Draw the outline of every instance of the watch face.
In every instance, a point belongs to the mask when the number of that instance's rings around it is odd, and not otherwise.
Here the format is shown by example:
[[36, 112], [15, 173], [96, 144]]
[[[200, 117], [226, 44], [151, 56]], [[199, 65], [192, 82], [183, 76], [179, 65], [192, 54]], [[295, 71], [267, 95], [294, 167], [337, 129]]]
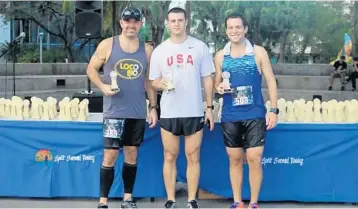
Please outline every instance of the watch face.
[[276, 114], [279, 114], [279, 109], [277, 108], [273, 108], [269, 111], [274, 113]]

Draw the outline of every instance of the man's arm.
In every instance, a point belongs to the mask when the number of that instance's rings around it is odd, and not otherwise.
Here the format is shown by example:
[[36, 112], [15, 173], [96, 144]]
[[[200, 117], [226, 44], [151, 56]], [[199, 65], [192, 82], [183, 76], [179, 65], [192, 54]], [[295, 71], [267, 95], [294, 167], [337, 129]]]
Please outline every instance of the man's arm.
[[220, 50], [216, 53], [214, 60], [215, 66], [215, 89], [217, 89], [219, 85], [222, 81], [222, 68], [223, 52], [224, 51]]
[[152, 46], [148, 44], [145, 44], [145, 49], [147, 57], [148, 62], [147, 66], [146, 77], [145, 84], [147, 92], [149, 102], [151, 107], [156, 106], [157, 106], [157, 93], [156, 91], [151, 84], [151, 81], [149, 80], [149, 76], [151, 68], [150, 67], [150, 63], [151, 57], [153, 50]]
[[98, 72], [99, 70], [102, 66], [107, 60], [108, 56], [107, 57], [108, 51], [108, 43], [110, 39], [105, 39], [98, 45], [96, 50], [92, 57], [91, 58], [89, 63], [87, 67], [87, 74], [92, 83], [96, 86], [101, 89], [104, 84], [101, 80], [101, 79]]
[[213, 82], [212, 73], [214, 73], [215, 72], [213, 60], [212, 56], [209, 51], [209, 49], [205, 44], [204, 51], [202, 62], [200, 68], [201, 75], [203, 78], [203, 83], [205, 95], [205, 100], [207, 104], [207, 106], [212, 106], [213, 104]]
[[269, 57], [266, 50], [262, 47], [256, 46], [254, 47], [257, 48], [257, 54], [260, 58], [260, 63], [262, 72], [266, 80], [266, 81], [268, 88], [269, 93], [270, 105], [273, 108], [277, 108], [277, 86], [276, 81], [272, 68]]

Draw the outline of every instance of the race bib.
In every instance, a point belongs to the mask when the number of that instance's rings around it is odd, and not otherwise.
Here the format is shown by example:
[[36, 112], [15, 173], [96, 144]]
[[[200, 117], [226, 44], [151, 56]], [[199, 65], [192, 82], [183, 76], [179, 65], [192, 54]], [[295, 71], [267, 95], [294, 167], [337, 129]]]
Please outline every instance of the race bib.
[[107, 138], [115, 138], [120, 139], [122, 135], [123, 131], [124, 123], [124, 119], [105, 119], [104, 123], [103, 136]]
[[232, 105], [235, 106], [249, 105], [253, 104], [252, 87], [253, 86], [238, 86], [240, 87], [233, 88], [232, 99]]

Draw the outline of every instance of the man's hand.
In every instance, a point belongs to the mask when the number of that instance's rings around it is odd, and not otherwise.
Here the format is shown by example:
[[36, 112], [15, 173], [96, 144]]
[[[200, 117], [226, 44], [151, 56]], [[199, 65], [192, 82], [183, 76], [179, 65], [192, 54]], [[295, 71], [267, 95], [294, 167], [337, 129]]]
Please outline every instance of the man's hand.
[[167, 90], [168, 86], [167, 83], [168, 83], [166, 79], [157, 79], [159, 80], [155, 80], [151, 83], [153, 84], [152, 86], [156, 89], [161, 91], [162, 90]]
[[207, 109], [205, 113], [205, 119], [204, 123], [206, 126], [209, 121], [209, 125], [210, 131], [213, 131], [214, 127], [214, 120], [213, 116], [212, 109]]
[[150, 126], [148, 127], [150, 128], [154, 128], [156, 126], [158, 119], [157, 110], [153, 108], [153, 109], [150, 110], [149, 115], [148, 122]]
[[273, 113], [274, 112], [269, 112], [268, 114], [267, 112], [266, 118], [266, 122], [267, 130], [274, 129], [272, 128], [276, 127], [278, 118], [277, 114]]
[[103, 84], [102, 86], [101, 84], [100, 90], [102, 91], [105, 96], [112, 96], [116, 94], [117, 93], [119, 92], [114, 91], [111, 89], [111, 85]]
[[221, 81], [221, 83], [217, 85], [216, 89], [217, 93], [221, 94], [222, 96], [224, 93], [224, 85]]

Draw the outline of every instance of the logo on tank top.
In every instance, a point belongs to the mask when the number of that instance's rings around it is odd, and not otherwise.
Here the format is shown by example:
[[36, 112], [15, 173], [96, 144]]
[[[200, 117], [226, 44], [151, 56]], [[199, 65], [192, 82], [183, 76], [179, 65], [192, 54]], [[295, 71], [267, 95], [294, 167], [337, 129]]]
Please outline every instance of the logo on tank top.
[[114, 67], [118, 74], [121, 78], [129, 80], [138, 78], [142, 73], [143, 71], [143, 67], [141, 63], [137, 60], [133, 59], [122, 59], [118, 61]]

